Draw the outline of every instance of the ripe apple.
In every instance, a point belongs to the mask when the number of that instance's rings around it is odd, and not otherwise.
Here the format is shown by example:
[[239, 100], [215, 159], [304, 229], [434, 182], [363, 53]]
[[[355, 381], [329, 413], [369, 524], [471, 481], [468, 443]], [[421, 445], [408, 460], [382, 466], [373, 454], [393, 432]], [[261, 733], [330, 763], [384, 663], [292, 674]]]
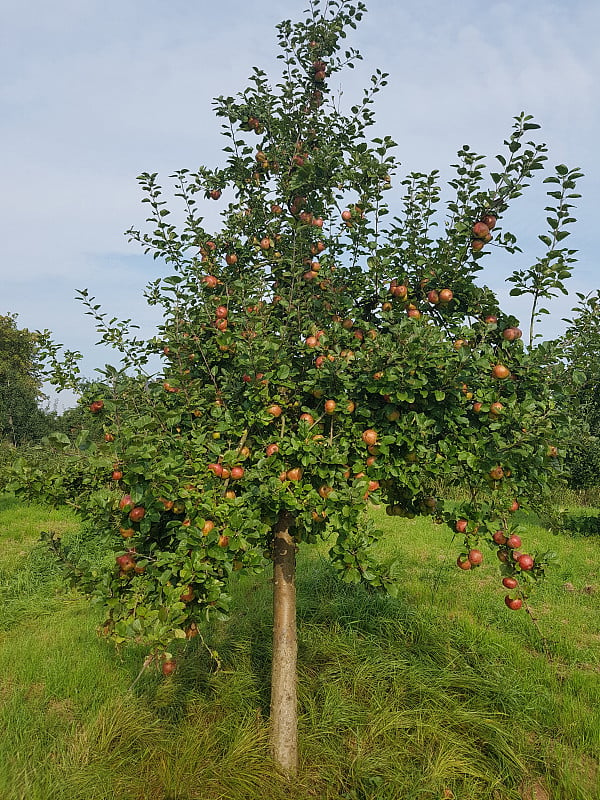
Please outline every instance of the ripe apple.
[[204, 284], [209, 288], [215, 288], [218, 284], [218, 280], [215, 276], [211, 275], [206, 275], [201, 279]]
[[319, 488], [318, 493], [323, 499], [327, 499], [327, 498], [333, 491], [333, 487], [327, 485], [323, 485]]
[[489, 475], [491, 479], [496, 481], [501, 480], [504, 476], [504, 469], [500, 466], [495, 466], [489, 471]]
[[163, 661], [161, 668], [162, 673], [164, 676], [168, 676], [174, 673], [177, 667], [176, 661], [173, 659], [170, 659]]
[[518, 581], [514, 578], [509, 576], [503, 578], [502, 583], [504, 587], [509, 589], [511, 590], [515, 589], [518, 585]]
[[267, 457], [270, 457], [276, 453], [279, 452], [279, 448], [278, 444], [274, 443], [267, 445], [265, 452]]
[[344, 210], [341, 215], [343, 220], [346, 222], [348, 222], [352, 219], [352, 215], [351, 211], [347, 210]]
[[144, 517], [146, 512], [145, 508], [142, 506], [136, 506], [129, 512], [129, 517], [132, 522], [137, 522], [141, 521]]
[[523, 602], [520, 598], [516, 598], [512, 599], [508, 594], [505, 598], [505, 603], [509, 609], [514, 610], [518, 610], [523, 606]]
[[490, 413], [493, 415], [498, 415], [502, 412], [503, 408], [503, 404], [499, 402], [495, 402], [490, 405]]
[[498, 318], [494, 315], [489, 315], [484, 318], [484, 322], [487, 324], [495, 324], [498, 322]]
[[222, 192], [218, 189], [214, 189], [210, 191], [210, 197], [214, 200], [218, 200], [221, 196]]
[[521, 569], [525, 571], [528, 571], [532, 569], [534, 565], [534, 560], [532, 556], [528, 554], [523, 554], [518, 558], [518, 562]]
[[455, 524], [455, 528], [456, 532], [461, 533], [465, 533], [467, 529], [468, 525], [468, 521], [466, 519], [460, 518], [462, 519], [457, 520]]
[[227, 490], [224, 495], [225, 499], [232, 500], [236, 499], [236, 495], [235, 491], [231, 490]]
[[503, 530], [497, 530], [493, 535], [493, 540], [496, 544], [501, 545], [505, 545], [507, 542], [507, 538]]
[[90, 404], [89, 408], [92, 413], [97, 413], [101, 411], [104, 406], [104, 402], [101, 400], [96, 400], [98, 401], [94, 401]]
[[479, 239], [475, 239], [471, 241], [471, 248], [473, 252], [477, 252], [482, 250], [484, 246], [484, 242]]
[[111, 476], [112, 480], [118, 481], [122, 479], [123, 475], [122, 471], [118, 470], [113, 470], [112, 474]]
[[489, 230], [493, 230], [497, 223], [497, 219], [495, 215], [491, 214], [486, 214], [481, 217], [481, 222], [487, 226]]
[[363, 442], [369, 446], [373, 446], [377, 443], [378, 435], [376, 431], [372, 429], [367, 429], [362, 433], [362, 437]]
[[480, 565], [483, 561], [483, 553], [478, 549], [471, 549], [468, 554], [468, 559], [472, 565]]
[[409, 318], [418, 319], [420, 319], [422, 315], [420, 311], [416, 308], [410, 308], [407, 310], [407, 314]]
[[317, 346], [318, 342], [318, 340], [316, 336], [308, 336], [305, 341], [306, 346], [310, 348], [313, 348]]
[[346, 411], [349, 413], [353, 413], [355, 410], [356, 406], [354, 402], [355, 401], [348, 401], [347, 405], [346, 406]]
[[123, 538], [131, 538], [134, 534], [135, 532], [133, 528], [125, 528], [121, 527], [119, 532]]
[[472, 563], [467, 557], [459, 556], [456, 563], [459, 568], [463, 570], [470, 570], [472, 567]]
[[266, 409], [267, 413], [276, 418], [280, 417], [283, 412], [282, 408], [278, 405], [275, 404], [270, 406]]
[[111, 433], [105, 433], [104, 438], [105, 441], [108, 442], [114, 442], [115, 438], [113, 434]]
[[302, 414], [301, 414], [299, 419], [304, 422], [308, 425], [310, 426], [314, 425], [315, 420], [314, 419], [312, 415], [308, 413], [304, 413]]
[[231, 266], [236, 264], [238, 260], [238, 256], [234, 253], [228, 253], [225, 258], [227, 264]]
[[477, 239], [483, 239], [490, 233], [489, 227], [485, 223], [480, 221], [481, 222], [477, 222], [473, 225], [472, 232], [473, 236]]
[[324, 406], [325, 412], [328, 414], [333, 414], [336, 408], [337, 403], [333, 400], [326, 400]]
[[287, 479], [291, 481], [299, 481], [302, 476], [302, 472], [301, 468], [293, 468], [288, 470], [286, 474]]
[[498, 379], [504, 379], [509, 377], [511, 373], [509, 369], [505, 366], [501, 364], [498, 364], [493, 367], [492, 372], [492, 377]]
[[227, 318], [228, 314], [228, 309], [225, 305], [221, 305], [216, 308], [215, 314], [218, 320], [219, 319], [223, 319]]
[[453, 291], [447, 288], [443, 288], [439, 293], [439, 299], [441, 303], [449, 303], [453, 298]]
[[122, 510], [126, 510], [127, 507], [133, 505], [132, 499], [130, 495], [128, 493], [127, 495], [123, 496], [119, 503], [119, 509]]
[[128, 554], [124, 554], [115, 558], [116, 562], [119, 567], [121, 571], [126, 572], [130, 571], [135, 568], [136, 563], [132, 555]]
[[512, 535], [508, 537], [507, 544], [511, 549], [516, 549], [522, 546], [522, 542], [521, 537], [517, 535]]
[[245, 472], [244, 468], [240, 466], [234, 466], [231, 470], [231, 476], [232, 480], [240, 480], [243, 476]]
[[272, 206], [271, 204], [271, 211], [272, 213], [277, 215], [281, 214], [283, 210], [281, 206], [277, 204], [273, 204]]
[[201, 530], [203, 535], [207, 535], [214, 529], [215, 525], [213, 521], [211, 520], [206, 520]]
[[221, 477], [223, 472], [223, 468], [221, 464], [217, 463], [212, 463], [208, 465], [208, 470], [212, 472], [217, 477]]
[[472, 407], [474, 412], [477, 413], [479, 413], [480, 412], [482, 407], [482, 403], [480, 402], [475, 402]]
[[437, 291], [433, 290], [432, 290], [427, 293], [427, 301], [433, 305], [437, 305], [440, 301], [440, 296]]
[[508, 510], [511, 512], [516, 512], [519, 508], [520, 506], [517, 500], [514, 500], [511, 504]]

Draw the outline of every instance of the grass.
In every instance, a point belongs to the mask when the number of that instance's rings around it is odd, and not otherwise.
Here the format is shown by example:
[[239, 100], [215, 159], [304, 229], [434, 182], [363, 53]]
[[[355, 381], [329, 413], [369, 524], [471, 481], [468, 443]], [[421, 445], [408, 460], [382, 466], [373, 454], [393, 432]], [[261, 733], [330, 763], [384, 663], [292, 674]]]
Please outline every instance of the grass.
[[94, 633], [102, 616], [83, 599], [61, 588], [60, 576], [37, 541], [40, 529], [77, 532], [76, 521], [66, 512], [55, 512], [2, 498], [0, 506], [0, 799], [14, 800], [238, 800], [262, 797], [266, 800], [439, 800], [597, 800], [600, 796], [600, 589], [597, 569], [600, 539], [554, 536], [531, 520], [524, 541], [559, 553], [560, 564], [534, 597], [535, 626], [526, 614], [507, 611], [495, 563], [468, 573], [458, 572], [454, 563], [458, 548], [449, 531], [424, 519], [400, 520], [374, 512], [386, 532], [380, 556], [399, 559], [400, 594], [396, 600], [337, 582], [321, 552], [302, 550], [299, 557], [298, 602], [301, 771], [293, 786], [278, 776], [268, 759], [270, 615], [269, 581], [240, 575], [234, 590], [236, 611], [229, 622], [213, 626], [205, 635], [223, 663], [219, 671], [197, 639], [183, 646], [180, 669], [167, 680], [148, 670], [131, 690], [145, 653], [134, 646], [117, 653]]

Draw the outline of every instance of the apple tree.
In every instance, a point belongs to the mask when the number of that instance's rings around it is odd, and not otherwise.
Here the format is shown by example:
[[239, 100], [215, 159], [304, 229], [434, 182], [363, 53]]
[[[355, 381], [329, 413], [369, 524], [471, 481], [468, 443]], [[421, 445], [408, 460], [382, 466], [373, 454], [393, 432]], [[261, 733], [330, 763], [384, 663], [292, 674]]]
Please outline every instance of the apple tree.
[[[544, 573], [544, 554], [524, 552], [513, 511], [549, 491], [564, 447], [560, 382], [551, 367], [557, 356], [548, 343], [524, 347], [517, 318], [501, 308], [493, 291], [477, 280], [485, 260], [501, 249], [522, 259], [516, 236], [502, 224], [508, 209], [547, 162], [546, 146], [529, 138], [538, 127], [525, 113], [518, 116], [491, 170], [468, 145], [460, 149], [448, 191], [442, 189], [438, 172], [398, 177], [394, 141], [386, 136], [369, 139], [375, 97], [387, 81], [379, 69], [356, 104], [343, 112], [330, 88], [361, 56], [343, 41], [366, 10], [361, 2], [314, 3], [303, 21], [277, 26], [282, 71], [273, 75], [254, 68], [247, 88], [234, 97], [217, 97], [214, 108], [226, 140], [222, 166], [181, 171], [171, 176], [173, 191], [165, 192], [153, 172], [138, 177], [149, 214], [147, 231], [129, 230], [129, 237], [165, 266], [165, 276], [146, 286], [147, 301], [162, 310], [157, 335], [141, 340], [129, 321], [109, 320], [85, 290], [80, 295], [106, 343], [120, 351], [121, 365], [103, 369], [98, 383], [87, 387], [81, 402], [105, 432], [99, 444], [81, 434], [76, 459], [86, 478], [73, 504], [103, 538], [107, 559], [78, 573], [83, 586], [106, 606], [105, 632], [119, 642], [131, 640], [148, 644], [166, 675], [175, 669], [172, 640], [196, 636], [207, 617], [229, 613], [229, 577], [236, 571], [261, 571], [272, 561], [274, 573], [274, 638], [272, 684], [272, 741], [275, 763], [292, 775], [296, 768], [294, 562], [297, 545], [329, 540], [329, 556], [342, 581], [394, 592], [393, 576], [369, 554], [380, 534], [368, 513], [369, 503], [384, 504], [391, 516], [431, 515], [465, 537], [457, 566], [472, 571], [486, 558], [498, 559], [509, 609], [522, 607], [532, 581]], [[551, 234], [543, 239], [545, 265], [568, 257], [561, 243], [573, 218], [563, 212], [579, 173], [560, 165], [547, 179], [560, 198], [548, 218]], [[76, 356], [45, 339], [50, 368], [58, 385], [77, 384]], [[207, 228], [200, 209], [216, 202], [222, 211], [217, 229]], [[464, 502], [445, 505], [439, 487], [457, 485]], [[45, 492], [52, 496], [57, 477], [44, 477]]]

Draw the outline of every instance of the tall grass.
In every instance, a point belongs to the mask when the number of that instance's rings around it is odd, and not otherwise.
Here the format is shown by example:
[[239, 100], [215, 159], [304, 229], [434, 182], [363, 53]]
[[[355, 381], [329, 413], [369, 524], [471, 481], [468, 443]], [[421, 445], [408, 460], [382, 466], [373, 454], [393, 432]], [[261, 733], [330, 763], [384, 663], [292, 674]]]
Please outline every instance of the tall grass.
[[235, 584], [235, 613], [227, 623], [215, 624], [203, 634], [220, 655], [220, 670], [198, 639], [182, 645], [179, 670], [167, 680], [148, 669], [131, 689], [145, 654], [134, 646], [117, 653], [94, 633], [101, 614], [81, 598], [61, 589], [60, 576], [36, 540], [37, 529], [62, 526], [78, 535], [72, 518], [0, 500], [0, 593], [0, 799], [7, 800], [237, 800], [260, 797], [268, 799], [418, 800], [456, 797], [462, 800], [512, 800], [535, 797], [556, 800], [599, 800], [598, 763], [600, 752], [600, 617], [598, 585], [598, 540], [555, 537], [542, 528], [528, 528], [527, 540], [559, 551], [562, 563], [536, 595], [537, 628], [525, 614], [507, 611], [494, 563], [467, 574], [456, 571], [450, 532], [425, 520], [403, 521], [374, 512], [386, 531], [381, 557], [399, 559], [400, 594], [396, 600], [337, 582], [322, 552], [300, 551], [298, 580], [299, 682], [301, 771], [292, 786], [272, 769], [267, 746], [271, 609], [269, 580], [241, 575]]

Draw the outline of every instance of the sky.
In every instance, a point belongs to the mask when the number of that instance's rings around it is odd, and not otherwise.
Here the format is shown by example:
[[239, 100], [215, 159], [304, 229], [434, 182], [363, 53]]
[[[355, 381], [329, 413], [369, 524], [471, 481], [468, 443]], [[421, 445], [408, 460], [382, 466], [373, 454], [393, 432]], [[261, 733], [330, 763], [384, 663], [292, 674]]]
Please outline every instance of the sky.
[[[19, 327], [52, 330], [55, 340], [84, 353], [83, 372], [91, 377], [96, 367], [119, 361], [115, 352], [94, 346], [97, 336], [75, 293], [86, 287], [110, 317], [134, 318], [148, 335], [155, 329], [157, 311], [144, 305], [143, 286], [163, 271], [123, 235], [129, 227], [144, 227], [144, 209], [136, 178], [142, 171], [158, 172], [164, 183], [175, 169], [221, 165], [223, 140], [210, 102], [217, 95], [233, 95], [243, 88], [254, 64], [277, 77], [275, 25], [284, 18], [299, 19], [307, 0], [222, 0], [218, 4], [194, 0], [43, 0], [14, 3], [3, 0], [0, 11], [0, 314], [16, 313]], [[577, 296], [600, 288], [594, 238], [600, 201], [600, 92], [597, 79], [600, 74], [600, 4], [595, 0], [514, 0], [484, 4], [467, 0], [369, 0], [367, 14], [348, 42], [364, 55], [358, 69], [335, 76], [347, 107], [377, 67], [391, 75], [375, 106], [378, 121], [372, 135], [390, 135], [398, 143], [397, 154], [402, 164], [395, 186], [406, 172], [440, 169], [444, 177], [464, 143], [489, 156], [501, 151], [515, 115], [526, 110], [542, 127], [541, 137], [549, 146], [550, 163], [581, 167], [584, 174], [574, 215], [578, 221], [567, 243], [579, 252], [568, 296], [553, 302], [540, 330], [547, 339], [561, 334]], [[526, 251], [508, 269], [529, 266], [540, 253], [535, 237], [544, 231], [544, 187], [534, 186], [511, 210], [510, 224]], [[507, 267], [501, 259], [489, 256], [483, 280], [505, 297]], [[49, 395], [59, 409], [73, 403], [72, 395]], [[516, 314], [525, 317], [528, 307], [510, 300]], [[215, 208], [207, 207], [206, 220], [217, 222]]]

